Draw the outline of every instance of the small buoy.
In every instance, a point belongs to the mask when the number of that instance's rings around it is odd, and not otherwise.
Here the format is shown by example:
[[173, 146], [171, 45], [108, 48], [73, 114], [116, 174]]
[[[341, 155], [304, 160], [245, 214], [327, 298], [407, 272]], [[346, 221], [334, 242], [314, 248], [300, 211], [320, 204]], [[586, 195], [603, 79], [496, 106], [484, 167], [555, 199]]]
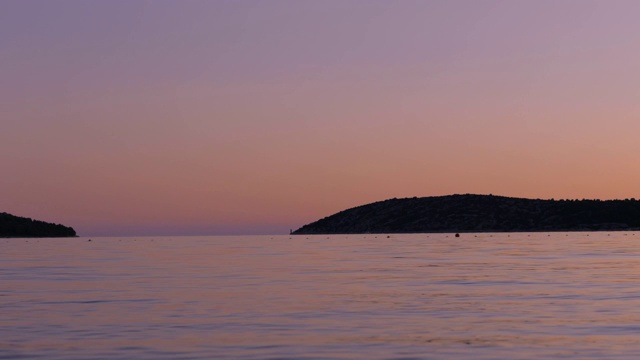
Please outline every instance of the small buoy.
[[88, 239], [89, 242], [93, 241], [91, 240], [93, 239]]
[[457, 233], [456, 232], [455, 237], [460, 237], [460, 235], [461, 234]]

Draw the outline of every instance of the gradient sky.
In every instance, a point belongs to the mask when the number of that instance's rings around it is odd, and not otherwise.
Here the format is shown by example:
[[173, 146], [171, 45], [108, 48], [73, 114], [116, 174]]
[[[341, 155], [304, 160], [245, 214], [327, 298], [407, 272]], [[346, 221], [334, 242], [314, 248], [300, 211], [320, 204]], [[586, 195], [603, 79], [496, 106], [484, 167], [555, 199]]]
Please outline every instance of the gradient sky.
[[389, 198], [474, 193], [537, 198], [640, 198], [640, 21], [640, 1], [542, 0], [520, 1], [373, 1], [369, 0], [275, 1], [0, 0], [0, 211], [73, 226], [80, 235], [280, 234], [346, 208]]

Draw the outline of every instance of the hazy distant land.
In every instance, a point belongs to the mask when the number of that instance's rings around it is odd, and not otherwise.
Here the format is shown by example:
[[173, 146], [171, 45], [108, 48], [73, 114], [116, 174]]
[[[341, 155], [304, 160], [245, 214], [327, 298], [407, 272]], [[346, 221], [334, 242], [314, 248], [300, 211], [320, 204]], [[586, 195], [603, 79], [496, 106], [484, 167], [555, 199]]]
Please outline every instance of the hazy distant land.
[[29, 218], [15, 216], [7, 213], [0, 213], [0, 237], [7, 238], [53, 237], [75, 237], [76, 233], [74, 229], [63, 225], [50, 223]]
[[499, 196], [466, 194], [433, 197], [393, 199], [368, 204], [348, 209], [306, 225], [292, 232], [295, 234], [353, 234], [376, 233], [421, 233], [444, 232], [520, 232], [633, 230], [640, 229], [640, 201], [634, 199], [618, 200], [550, 200], [515, 198]]

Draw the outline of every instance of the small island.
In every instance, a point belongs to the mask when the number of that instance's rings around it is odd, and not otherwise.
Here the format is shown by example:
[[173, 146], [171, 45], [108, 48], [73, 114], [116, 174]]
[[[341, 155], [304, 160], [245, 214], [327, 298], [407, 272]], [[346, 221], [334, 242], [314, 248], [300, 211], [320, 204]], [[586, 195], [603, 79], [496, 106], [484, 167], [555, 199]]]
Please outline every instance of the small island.
[[76, 233], [74, 229], [63, 225], [50, 223], [29, 218], [15, 216], [4, 212], [0, 214], [0, 238], [33, 238], [56, 237], [77, 237]]
[[487, 195], [463, 194], [457, 195], [396, 199], [396, 198], [364, 205], [345, 210], [306, 225], [292, 232], [292, 234], [346, 234], [391, 233], [496, 232], [586, 231], [640, 230], [640, 201], [634, 199], [616, 200], [552, 200], [532, 199]]

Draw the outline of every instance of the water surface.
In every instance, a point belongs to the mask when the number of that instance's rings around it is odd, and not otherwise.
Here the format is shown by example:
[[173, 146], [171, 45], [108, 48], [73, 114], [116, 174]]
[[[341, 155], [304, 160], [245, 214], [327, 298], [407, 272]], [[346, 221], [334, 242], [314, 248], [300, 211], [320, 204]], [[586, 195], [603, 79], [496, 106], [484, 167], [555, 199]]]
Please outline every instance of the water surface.
[[640, 233], [599, 233], [463, 234], [458, 239], [449, 234], [219, 237], [93, 238], [53, 239], [0, 239], [0, 359], [38, 358], [55, 359], [447, 359], [521, 359], [544, 358], [595, 359], [636, 358], [640, 356]]

